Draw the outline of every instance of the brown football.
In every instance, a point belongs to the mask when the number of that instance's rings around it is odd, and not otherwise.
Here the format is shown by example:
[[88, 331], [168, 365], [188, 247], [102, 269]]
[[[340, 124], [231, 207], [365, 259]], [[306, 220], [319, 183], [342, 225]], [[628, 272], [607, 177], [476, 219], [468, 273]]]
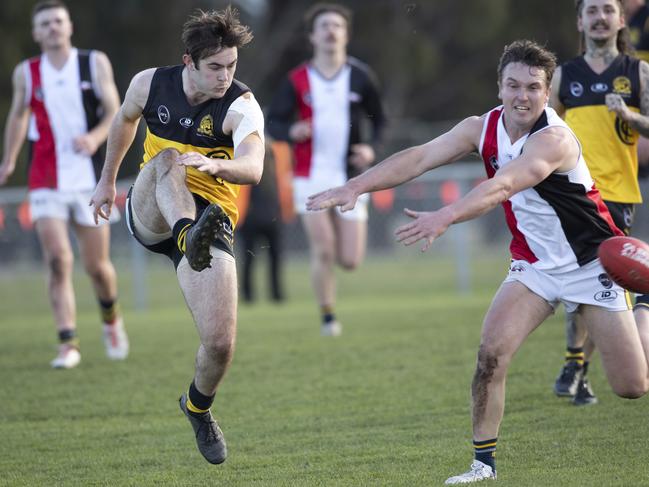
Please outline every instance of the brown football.
[[630, 291], [643, 294], [649, 294], [649, 245], [643, 241], [632, 237], [624, 236], [610, 238], [601, 243], [598, 250], [598, 256], [604, 268], [614, 282]]

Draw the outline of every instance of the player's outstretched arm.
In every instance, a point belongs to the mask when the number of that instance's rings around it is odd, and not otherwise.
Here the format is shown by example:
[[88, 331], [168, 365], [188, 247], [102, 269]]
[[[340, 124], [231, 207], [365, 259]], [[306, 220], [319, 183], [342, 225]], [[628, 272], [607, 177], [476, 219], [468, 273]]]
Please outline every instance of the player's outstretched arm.
[[482, 129], [483, 117], [470, 117], [461, 122], [449, 131], [425, 144], [406, 149], [391, 156], [357, 177], [351, 179], [343, 186], [325, 191], [311, 196], [307, 203], [307, 210], [318, 210], [340, 205], [344, 212], [353, 208], [357, 199], [360, 194], [394, 187], [411, 180], [427, 171], [454, 161], [468, 154], [477, 150]]
[[119, 168], [127, 151], [135, 137], [139, 120], [141, 116], [148, 97], [151, 81], [155, 69], [150, 69], [139, 73], [133, 78], [125, 96], [124, 102], [113, 120], [108, 136], [106, 159], [102, 170], [100, 179], [90, 201], [90, 205], [94, 207], [94, 217], [96, 223], [100, 217], [108, 220], [115, 199], [116, 191], [115, 184]]
[[555, 171], [566, 172], [574, 168], [579, 155], [579, 148], [575, 139], [567, 129], [557, 127], [547, 129], [531, 137], [525, 145], [524, 153], [499, 170], [494, 177], [481, 183], [456, 202], [433, 212], [416, 212], [408, 209], [404, 211], [413, 221], [398, 228], [395, 233], [398, 241], [410, 246], [421, 240], [425, 240], [422, 251], [427, 250], [435, 239], [442, 235], [450, 225], [477, 218], [507, 200], [520, 191], [535, 186]]
[[7, 117], [4, 134], [4, 151], [0, 165], [0, 185], [5, 184], [15, 169], [16, 161], [21, 148], [26, 136], [30, 111], [25, 101], [26, 90], [24, 70], [22, 63], [15, 67], [12, 77], [13, 94], [11, 107]]
[[562, 74], [561, 67], [557, 67], [554, 73], [551, 83], [549, 104], [557, 113], [563, 119], [565, 115], [565, 106], [561, 103], [560, 98], [560, 89]]

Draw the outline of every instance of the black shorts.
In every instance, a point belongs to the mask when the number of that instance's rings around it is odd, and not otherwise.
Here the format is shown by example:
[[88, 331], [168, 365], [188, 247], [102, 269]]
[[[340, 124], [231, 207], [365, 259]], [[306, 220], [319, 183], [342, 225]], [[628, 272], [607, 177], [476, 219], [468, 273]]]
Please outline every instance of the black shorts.
[[619, 229], [622, 230], [625, 235], [629, 235], [633, 226], [635, 210], [634, 204], [630, 203], [624, 203], [604, 201], [612, 217], [614, 222]]
[[[137, 236], [134, 231], [133, 213], [131, 203], [131, 194], [134, 187], [131, 187], [127, 196], [126, 203], [126, 221], [129, 232], [140, 244], [150, 251], [168, 256], [173, 262], [176, 270], [184, 254], [180, 250], [172, 237], [166, 239], [154, 244], [148, 245], [142, 242]], [[233, 232], [231, 222], [228, 220], [222, 231], [218, 233], [213, 243], [215, 247], [235, 257], [232, 245], [233, 239]], [[196, 206], [196, 213], [195, 220], [198, 220], [207, 206], [211, 203], [197, 194], [192, 193]]]

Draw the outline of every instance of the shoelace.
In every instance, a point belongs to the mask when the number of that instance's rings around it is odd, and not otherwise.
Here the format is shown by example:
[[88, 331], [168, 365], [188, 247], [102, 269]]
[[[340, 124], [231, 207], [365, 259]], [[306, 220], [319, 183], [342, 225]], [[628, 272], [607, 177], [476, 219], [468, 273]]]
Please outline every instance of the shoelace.
[[201, 433], [204, 428], [208, 428], [207, 429], [206, 437], [207, 435], [207, 440], [212, 441], [218, 441], [219, 437], [217, 428], [216, 423], [209, 413], [207, 413], [200, 419], [203, 423], [197, 432], [197, 437], [199, 433]]

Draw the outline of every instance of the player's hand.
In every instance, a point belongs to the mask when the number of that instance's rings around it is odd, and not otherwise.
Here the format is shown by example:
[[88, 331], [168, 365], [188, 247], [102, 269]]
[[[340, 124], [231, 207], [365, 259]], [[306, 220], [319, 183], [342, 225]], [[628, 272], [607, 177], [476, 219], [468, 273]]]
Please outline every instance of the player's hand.
[[93, 217], [96, 224], [99, 224], [99, 216], [105, 220], [109, 220], [109, 219], [116, 196], [116, 188], [114, 183], [106, 183], [101, 178], [90, 200], [89, 206], [93, 206]]
[[0, 165], [0, 186], [5, 184], [9, 178], [13, 174], [15, 167], [15, 163], [10, 163], [6, 161]]
[[352, 210], [355, 206], [358, 195], [350, 188], [346, 185], [343, 185], [309, 196], [306, 206], [307, 210], [312, 211], [316, 211], [339, 206], [343, 212]]
[[608, 93], [605, 97], [605, 102], [608, 110], [613, 112], [617, 114], [619, 118], [624, 121], [628, 122], [631, 117], [633, 112], [629, 109], [621, 95], [614, 93]]
[[435, 239], [442, 235], [448, 228], [451, 223], [450, 216], [445, 212], [444, 207], [440, 210], [432, 212], [418, 212], [405, 208], [404, 213], [414, 220], [409, 223], [403, 225], [396, 229], [395, 233], [397, 240], [407, 246], [414, 244], [421, 240], [425, 240], [421, 252], [428, 250]]
[[213, 176], [218, 176], [220, 159], [212, 159], [204, 156], [196, 152], [186, 152], [177, 157], [177, 163], [184, 166], [193, 167], [202, 172], [204, 172]]
[[292, 141], [297, 142], [304, 142], [312, 137], [312, 124], [311, 120], [301, 120], [296, 122], [290, 127], [289, 132], [289, 136]]
[[86, 133], [73, 139], [73, 147], [76, 152], [89, 157], [95, 154], [100, 144], [90, 133]]
[[367, 168], [374, 162], [375, 158], [375, 153], [373, 148], [368, 144], [354, 144], [350, 146], [351, 153], [349, 157], [349, 161], [351, 165], [358, 169], [362, 170]]

